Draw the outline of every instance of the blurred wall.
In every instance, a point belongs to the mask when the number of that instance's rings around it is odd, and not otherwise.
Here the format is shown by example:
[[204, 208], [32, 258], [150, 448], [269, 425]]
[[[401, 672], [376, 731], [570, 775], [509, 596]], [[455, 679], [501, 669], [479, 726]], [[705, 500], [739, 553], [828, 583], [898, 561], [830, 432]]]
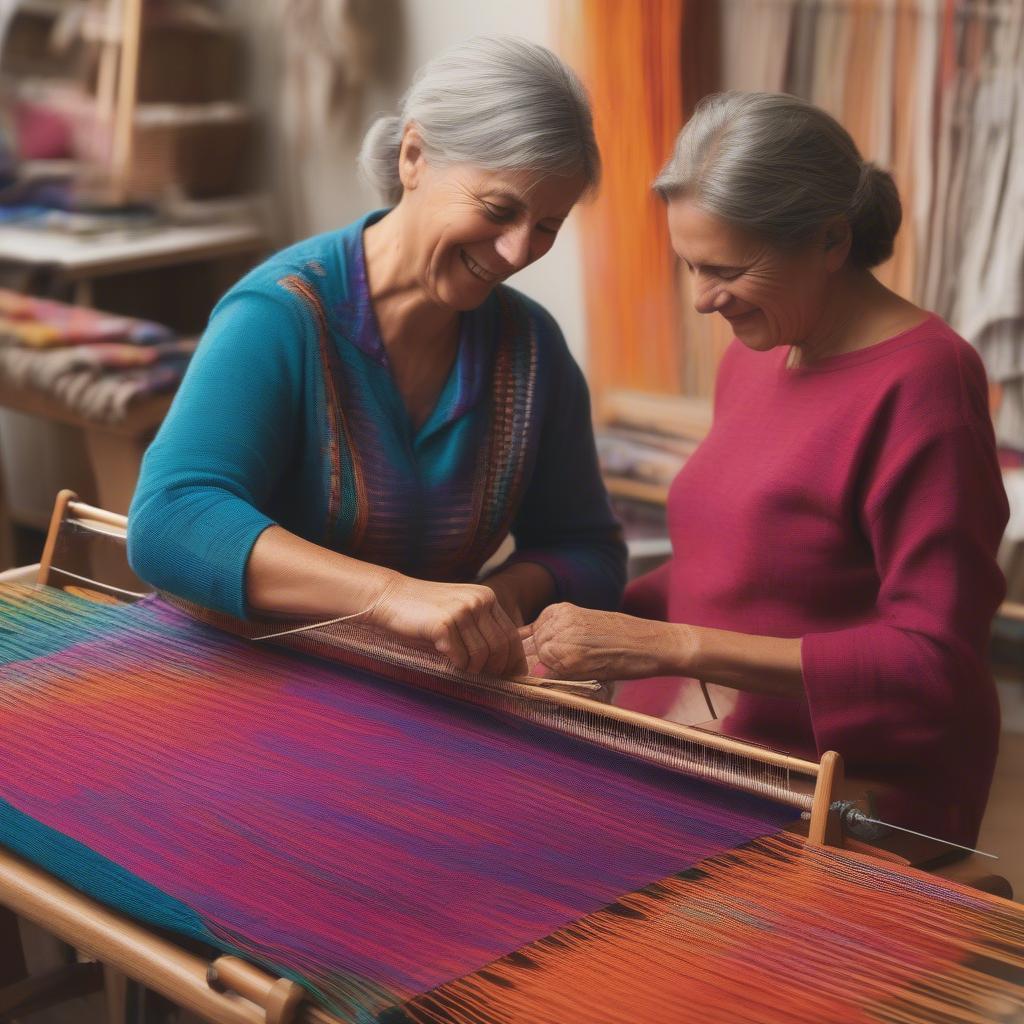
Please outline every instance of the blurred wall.
[[[391, 82], [371, 81], [360, 105], [313, 145], [307, 157], [297, 162], [284, 147], [279, 102], [281, 46], [278, 26], [271, 15], [281, 0], [229, 0], [228, 6], [250, 36], [253, 65], [251, 83], [254, 103], [269, 114], [265, 151], [271, 192], [285, 209], [280, 236], [283, 242], [343, 226], [378, 203], [371, 191], [357, 178], [355, 161], [363, 132], [377, 113], [391, 113], [414, 71], [431, 57], [457, 41], [476, 35], [512, 34], [555, 48], [554, 34], [560, 3], [542, 0], [399, 0], [401, 16], [394, 36], [400, 49]], [[574, 213], [563, 229], [553, 249], [538, 263], [513, 278], [510, 283], [543, 304], [556, 317], [577, 360], [585, 367], [586, 343], [578, 218]], [[288, 204], [287, 196], [298, 193], [300, 202]]]

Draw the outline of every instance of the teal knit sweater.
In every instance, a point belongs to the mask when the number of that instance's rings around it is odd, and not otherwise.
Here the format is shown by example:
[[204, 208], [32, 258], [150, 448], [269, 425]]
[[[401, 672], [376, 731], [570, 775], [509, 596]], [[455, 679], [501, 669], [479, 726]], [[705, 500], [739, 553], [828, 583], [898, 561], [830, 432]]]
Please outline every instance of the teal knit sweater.
[[552, 574], [559, 599], [606, 609], [619, 605], [625, 574], [625, 550], [598, 471], [585, 382], [552, 318], [537, 304], [508, 287], [498, 286], [480, 308], [461, 315], [458, 355], [434, 411], [419, 429], [413, 428], [395, 384], [370, 301], [362, 243], [363, 228], [384, 214], [378, 211], [338, 231], [305, 240], [279, 253], [246, 276], [220, 300], [168, 416], [146, 455], [130, 514], [128, 545], [130, 563], [143, 580], [209, 608], [245, 616], [245, 566], [258, 535], [274, 523], [312, 542], [416, 577], [442, 581], [471, 581], [510, 531], [516, 540], [515, 560], [539, 563]]

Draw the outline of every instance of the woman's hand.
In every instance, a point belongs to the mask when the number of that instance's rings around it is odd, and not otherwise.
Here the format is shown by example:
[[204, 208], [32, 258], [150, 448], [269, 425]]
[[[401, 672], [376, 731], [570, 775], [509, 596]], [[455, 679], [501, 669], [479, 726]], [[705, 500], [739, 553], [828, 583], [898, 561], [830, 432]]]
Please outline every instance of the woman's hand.
[[460, 669], [504, 676], [526, 673], [526, 662], [522, 642], [518, 635], [516, 626], [502, 607], [492, 589], [483, 585], [428, 582], [396, 574], [387, 584], [372, 608], [368, 621], [405, 637], [430, 643]]
[[687, 638], [685, 627], [616, 613], [591, 610], [564, 603], [550, 606], [530, 625], [519, 629], [529, 665], [541, 664], [543, 673], [553, 678], [607, 681], [645, 677], [662, 674], [680, 674], [685, 659]]

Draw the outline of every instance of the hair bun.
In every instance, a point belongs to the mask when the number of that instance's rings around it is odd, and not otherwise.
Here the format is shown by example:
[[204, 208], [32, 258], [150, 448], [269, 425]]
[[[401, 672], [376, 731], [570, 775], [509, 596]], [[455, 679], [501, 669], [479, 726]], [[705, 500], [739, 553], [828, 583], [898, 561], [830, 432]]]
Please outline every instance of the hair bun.
[[851, 256], [858, 265], [869, 268], [885, 262], [893, 253], [894, 241], [902, 220], [902, 208], [897, 188], [891, 174], [870, 161], [862, 161], [859, 180], [851, 201], [849, 216], [852, 235]]

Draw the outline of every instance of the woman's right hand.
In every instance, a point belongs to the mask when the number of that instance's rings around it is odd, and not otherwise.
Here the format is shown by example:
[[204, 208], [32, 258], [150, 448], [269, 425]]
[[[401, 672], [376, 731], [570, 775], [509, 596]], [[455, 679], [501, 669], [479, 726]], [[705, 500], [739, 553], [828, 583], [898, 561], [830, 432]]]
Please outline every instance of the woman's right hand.
[[516, 626], [502, 607], [492, 589], [483, 585], [423, 581], [397, 574], [386, 585], [370, 612], [369, 621], [404, 637], [430, 643], [460, 669], [503, 676], [525, 674], [527, 669], [524, 651]]

